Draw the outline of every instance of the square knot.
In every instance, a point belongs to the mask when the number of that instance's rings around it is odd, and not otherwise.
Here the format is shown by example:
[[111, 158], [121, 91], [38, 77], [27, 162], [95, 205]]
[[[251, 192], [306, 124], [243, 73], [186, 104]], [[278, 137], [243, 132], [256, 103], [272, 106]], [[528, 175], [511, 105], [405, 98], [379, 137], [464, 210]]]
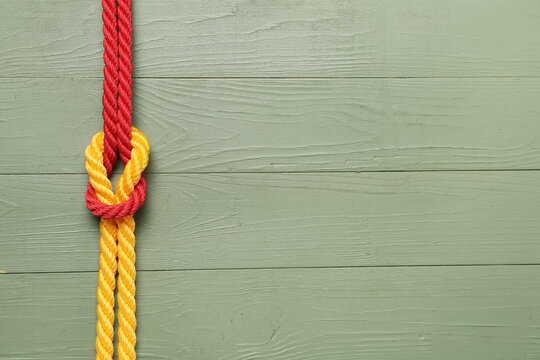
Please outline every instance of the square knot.
[[93, 136], [90, 144], [86, 149], [85, 154], [86, 160], [85, 167], [89, 177], [89, 181], [85, 195], [87, 207], [94, 215], [104, 218], [118, 219], [135, 213], [143, 204], [146, 198], [146, 182], [142, 174], [148, 164], [150, 147], [147, 137], [136, 128], [131, 125], [131, 142], [132, 146], [131, 155], [125, 166], [116, 186], [116, 194], [112, 189], [112, 185], [103, 161], [104, 145], [104, 131], [100, 132]]

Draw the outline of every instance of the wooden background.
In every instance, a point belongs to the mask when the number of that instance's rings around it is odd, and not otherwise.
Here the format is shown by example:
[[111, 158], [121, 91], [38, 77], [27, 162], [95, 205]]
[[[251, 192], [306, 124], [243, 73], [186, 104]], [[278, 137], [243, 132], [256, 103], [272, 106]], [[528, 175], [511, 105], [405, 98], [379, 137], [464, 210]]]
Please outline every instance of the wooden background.
[[[149, 137], [152, 146], [147, 203], [137, 215], [137, 247], [138, 355], [140, 359], [232, 360], [305, 360], [540, 359], [540, 2], [536, 0], [134, 0], [134, 123]], [[87, 180], [82, 152], [93, 134], [101, 128], [102, 32], [100, 1], [20, 0], [0, 3], [0, 359], [93, 359], [98, 252], [98, 223], [85, 208], [83, 194]]]

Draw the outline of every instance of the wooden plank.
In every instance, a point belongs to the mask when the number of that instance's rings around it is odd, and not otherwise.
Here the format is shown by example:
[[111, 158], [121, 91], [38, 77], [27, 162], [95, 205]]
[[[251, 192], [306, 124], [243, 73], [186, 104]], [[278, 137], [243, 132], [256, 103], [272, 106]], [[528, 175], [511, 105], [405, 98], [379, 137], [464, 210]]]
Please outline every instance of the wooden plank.
[[[534, 359], [540, 357], [540, 334], [538, 266], [469, 267], [330, 269], [169, 272], [140, 272], [137, 280], [138, 342], [138, 358], [142, 359], [261, 360], [352, 360], [361, 359], [416, 360], [428, 359], [455, 360]], [[0, 275], [0, 322], [5, 332], [0, 338], [0, 359], [89, 359], [93, 354], [96, 273], [80, 274]]]
[[[135, 33], [134, 42], [135, 76], [143, 77], [326, 76], [540, 76], [540, 23], [540, 4], [537, 0], [445, 1], [421, 0], [389, 0], [337, 1], [333, 0], [211, 1], [141, 0], [133, 3]], [[0, 16], [0, 76], [57, 77], [101, 77], [101, 30], [100, 1], [78, 2], [76, 7], [71, 0], [17, 0], [3, 6]]]
[[29, 76], [34, 77], [73, 77], [102, 76], [102, 36], [101, 2], [89, 1], [52, 0], [39, 1], [35, 0], [21, 0], [3, 4], [0, 13], [0, 32], [2, 36], [0, 40], [0, 76], [13, 77]]
[[[537, 118], [540, 111], [540, 79], [499, 79], [333, 79], [159, 80], [141, 79], [135, 82], [135, 123], [149, 136], [152, 146], [150, 172], [232, 172], [425, 170], [464, 169], [537, 169], [540, 159], [540, 123]], [[24, 173], [83, 173], [83, 152], [92, 135], [101, 127], [100, 83], [99, 79], [5, 79], [0, 84], [0, 172], [5, 174]]]
[[[146, 270], [347, 266], [459, 264], [507, 264], [540, 263], [540, 172], [449, 172], [335, 174], [304, 174], [160, 175], [150, 176], [147, 202], [137, 215], [137, 267]], [[98, 222], [84, 207], [83, 193], [88, 179], [83, 175], [48, 176], [0, 176], [0, 270], [9, 272], [92, 271], [98, 268]]]

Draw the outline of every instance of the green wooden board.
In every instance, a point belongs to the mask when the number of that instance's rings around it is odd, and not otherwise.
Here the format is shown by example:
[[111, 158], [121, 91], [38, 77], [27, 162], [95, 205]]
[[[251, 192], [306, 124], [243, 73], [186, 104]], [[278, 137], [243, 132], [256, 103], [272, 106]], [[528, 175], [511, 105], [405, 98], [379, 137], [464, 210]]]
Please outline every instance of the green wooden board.
[[[540, 194], [540, 172], [447, 172], [335, 174], [285, 174], [153, 175], [149, 177], [148, 199], [137, 219], [137, 265], [139, 269], [205, 269], [228, 268], [402, 265], [540, 263], [540, 229], [539, 214]], [[91, 271], [97, 269], [98, 222], [84, 207], [83, 195], [87, 179], [84, 175], [42, 176], [0, 176], [0, 242], [4, 251], [0, 252], [0, 269], [9, 272]]]
[[[148, 136], [152, 146], [149, 172], [217, 172], [347, 171], [477, 169], [537, 169], [540, 163], [540, 120], [540, 79], [497, 79], [270, 79], [216, 80], [140, 79], [135, 82], [134, 121]], [[101, 126], [101, 80], [41, 79], [4, 79], [0, 84], [0, 173], [84, 173], [84, 148]]]
[[[540, 2], [536, 0], [293, 0], [162, 1], [134, 0], [134, 122], [149, 136], [152, 146], [147, 203], [137, 215], [138, 358], [196, 360], [504, 360], [540, 359], [539, 305], [540, 235]], [[0, 360], [93, 358], [98, 251], [98, 223], [84, 207], [84, 147], [101, 127], [102, 29], [100, 1], [20, 0], [0, 3]]]
[[[369, 359], [404, 360], [456, 360], [537, 359], [540, 355], [539, 266], [492, 266], [488, 267], [427, 267], [405, 268], [250, 270], [224, 271], [140, 272], [138, 278], [138, 359], [245, 360], [346, 360]], [[2, 310], [0, 326], [5, 330], [0, 338], [0, 359], [87, 359], [93, 356], [96, 272], [86, 274], [0, 275], [0, 306]]]
[[[540, 76], [540, 22], [540, 2], [535, 0], [447, 1], [419, 0], [263, 0], [202, 1], [198, 0], [139, 0], [133, 2], [135, 35], [134, 40], [135, 75], [141, 77], [164, 77], [343, 76], [371, 77], [376, 76]], [[100, 1], [46, 0], [18, 0], [10, 2], [0, 12], [0, 76], [53, 77], [98, 77], [102, 75]]]

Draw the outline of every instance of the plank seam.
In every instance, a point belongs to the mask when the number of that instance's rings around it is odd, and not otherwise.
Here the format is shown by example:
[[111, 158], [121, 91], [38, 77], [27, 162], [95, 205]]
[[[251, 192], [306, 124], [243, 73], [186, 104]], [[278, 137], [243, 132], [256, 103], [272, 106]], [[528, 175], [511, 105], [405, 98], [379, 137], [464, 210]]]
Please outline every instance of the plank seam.
[[[229, 76], [231, 77], [223, 76], [208, 77], [194, 76], [133, 76], [133, 79], [169, 80], [321, 80], [344, 79], [364, 79], [368, 80], [379, 79], [535, 79], [540, 78], [540, 75], [487, 75], [485, 76]], [[72, 80], [103, 80], [103, 77], [97, 77], [88, 76], [80, 77], [70, 76], [66, 77], [28, 76], [0, 76], [0, 80], [5, 79], [36, 80], [43, 79]]]
[[[515, 169], [418, 169], [396, 170], [328, 170], [314, 171], [310, 170], [304, 171], [221, 171], [202, 171], [198, 172], [194, 171], [166, 172], [146, 172], [147, 175], [153, 174], [154, 175], [223, 175], [246, 174], [348, 174], [379, 173], [424, 173], [445, 172], [449, 173], [458, 172], [536, 172], [540, 171], [540, 168], [517, 168]], [[0, 177], [3, 176], [57, 176], [88, 175], [85, 172], [41, 173], [21, 172], [23, 173], [0, 173]]]
[[[337, 269], [359, 269], [398, 268], [437, 268], [446, 267], [453, 268], [460, 267], [464, 268], [477, 267], [512, 267], [535, 266], [540, 266], [540, 263], [486, 263], [482, 264], [419, 264], [373, 265], [330, 266], [280, 267], [250, 267], [228, 268], [196, 268], [174, 269], [141, 269], [137, 272], [203, 272], [226, 271], [257, 271], [262, 270], [275, 271], [286, 270]], [[6, 272], [0, 273], [0, 276], [13, 275], [52, 274], [97, 274], [97, 270], [84, 270], [80, 271], [43, 271], [45, 272], [36, 271], [26, 272], [22, 271], [12, 272]]]

